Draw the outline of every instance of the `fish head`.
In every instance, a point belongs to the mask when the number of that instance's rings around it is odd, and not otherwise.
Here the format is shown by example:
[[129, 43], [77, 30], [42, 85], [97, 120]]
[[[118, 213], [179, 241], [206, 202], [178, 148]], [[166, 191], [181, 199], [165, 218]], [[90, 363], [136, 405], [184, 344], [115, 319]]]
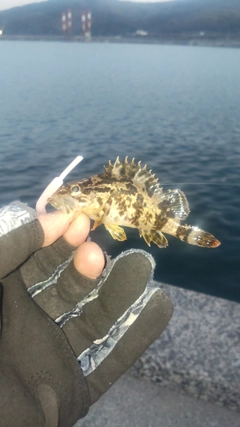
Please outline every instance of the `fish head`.
[[52, 205], [56, 209], [61, 210], [67, 213], [74, 211], [79, 211], [91, 203], [90, 197], [83, 192], [83, 187], [80, 182], [71, 182], [61, 186], [48, 200], [48, 203]]

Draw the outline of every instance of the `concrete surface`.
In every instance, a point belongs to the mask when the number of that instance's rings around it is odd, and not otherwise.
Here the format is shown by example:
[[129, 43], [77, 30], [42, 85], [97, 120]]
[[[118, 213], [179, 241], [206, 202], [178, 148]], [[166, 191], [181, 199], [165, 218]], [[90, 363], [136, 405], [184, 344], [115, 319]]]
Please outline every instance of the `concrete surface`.
[[174, 306], [174, 311], [172, 319], [164, 332], [150, 347], [127, 373], [91, 408], [87, 417], [77, 423], [74, 427], [240, 427], [240, 304], [168, 285], [159, 283], [160, 288], [171, 298]]
[[131, 370], [131, 376], [146, 378], [154, 382], [159, 383], [174, 391], [183, 392], [195, 397], [218, 403], [240, 412], [240, 304], [232, 301], [225, 300], [207, 295], [165, 284], [159, 283], [159, 287], [170, 297], [174, 307], [173, 316], [164, 332], [136, 363]]
[[128, 373], [121, 378], [112, 387], [96, 404], [91, 407], [87, 416], [74, 425], [77, 427], [240, 427], [240, 413], [232, 411], [226, 408], [170, 390], [164, 387], [149, 382], [145, 380], [141, 380], [130, 377]]

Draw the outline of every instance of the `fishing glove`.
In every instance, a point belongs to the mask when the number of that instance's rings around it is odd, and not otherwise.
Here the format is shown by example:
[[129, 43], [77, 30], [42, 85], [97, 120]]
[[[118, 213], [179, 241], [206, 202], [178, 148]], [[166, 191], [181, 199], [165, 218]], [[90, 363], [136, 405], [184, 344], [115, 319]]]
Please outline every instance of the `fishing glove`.
[[172, 304], [168, 297], [152, 283], [154, 260], [148, 253], [138, 250], [129, 250], [108, 263], [99, 279], [93, 280], [84, 277], [75, 269], [73, 261], [74, 249], [62, 237], [49, 247], [41, 248], [44, 238], [43, 230], [39, 222], [28, 208], [19, 203], [11, 205], [0, 212], [0, 257], [1, 303], [0, 368], [0, 427], [56, 427], [71, 427], [80, 418], [85, 416], [90, 406], [130, 367], [165, 328], [172, 314]]

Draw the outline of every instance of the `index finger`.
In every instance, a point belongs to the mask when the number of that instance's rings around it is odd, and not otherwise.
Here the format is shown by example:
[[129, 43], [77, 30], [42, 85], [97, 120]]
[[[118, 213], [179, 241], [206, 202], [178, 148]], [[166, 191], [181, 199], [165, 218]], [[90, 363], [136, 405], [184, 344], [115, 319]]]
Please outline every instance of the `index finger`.
[[45, 247], [50, 245], [54, 242], [66, 232], [69, 226], [71, 221], [71, 217], [69, 214], [65, 214], [61, 212], [55, 211], [55, 212], [44, 214], [39, 215], [37, 219], [41, 225], [44, 233], [44, 241], [41, 247]]

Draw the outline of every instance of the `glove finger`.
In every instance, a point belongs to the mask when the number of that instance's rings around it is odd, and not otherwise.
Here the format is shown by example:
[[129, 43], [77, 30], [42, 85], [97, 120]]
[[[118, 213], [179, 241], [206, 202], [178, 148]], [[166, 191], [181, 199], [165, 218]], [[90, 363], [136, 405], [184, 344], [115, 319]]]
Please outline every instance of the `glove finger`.
[[[60, 274], [61, 269], [61, 264], [62, 264], [71, 257], [77, 246], [83, 243], [86, 239], [88, 235], [90, 226], [89, 218], [84, 215], [80, 215], [71, 224], [63, 236], [50, 246], [41, 249], [34, 253], [34, 254], [21, 268], [21, 273], [27, 288], [34, 286], [36, 284], [47, 280], [53, 276]], [[65, 263], [62, 267], [62, 269], [65, 268]]]
[[154, 261], [150, 255], [140, 251], [133, 252], [129, 251], [122, 254], [114, 261], [113, 265], [107, 275], [93, 292], [86, 296], [88, 289], [78, 286], [79, 290], [74, 296], [76, 285], [72, 287], [70, 281], [66, 286], [66, 281], [60, 280], [57, 285], [58, 293], [64, 296], [71, 294], [71, 302], [75, 298], [75, 307], [69, 315], [69, 313], [58, 320], [69, 341], [77, 356], [92, 344], [92, 342], [105, 336], [111, 327], [139, 297], [143, 293], [153, 271]]
[[77, 250], [73, 261], [73, 259], [68, 263], [65, 269], [61, 273], [61, 265], [60, 268], [60, 274], [56, 273], [54, 280], [50, 278], [47, 282], [36, 283], [30, 290], [35, 301], [54, 321], [66, 313], [72, 311], [75, 305], [95, 289], [99, 281], [99, 278], [94, 280], [79, 273], [75, 266], [75, 259], [77, 255], [82, 262], [78, 261], [78, 268], [84, 273], [93, 274], [93, 278], [100, 275], [104, 267], [105, 259], [103, 252], [97, 244], [93, 242], [84, 242]]
[[172, 315], [173, 308], [170, 299], [159, 289], [157, 289], [139, 315], [119, 340], [114, 337], [114, 332], [105, 338], [104, 342], [96, 343], [86, 350], [79, 360], [88, 384], [92, 404], [98, 400], [110, 387], [117, 379], [127, 371], [144, 352], [158, 337], [163, 331], [167, 325]]

